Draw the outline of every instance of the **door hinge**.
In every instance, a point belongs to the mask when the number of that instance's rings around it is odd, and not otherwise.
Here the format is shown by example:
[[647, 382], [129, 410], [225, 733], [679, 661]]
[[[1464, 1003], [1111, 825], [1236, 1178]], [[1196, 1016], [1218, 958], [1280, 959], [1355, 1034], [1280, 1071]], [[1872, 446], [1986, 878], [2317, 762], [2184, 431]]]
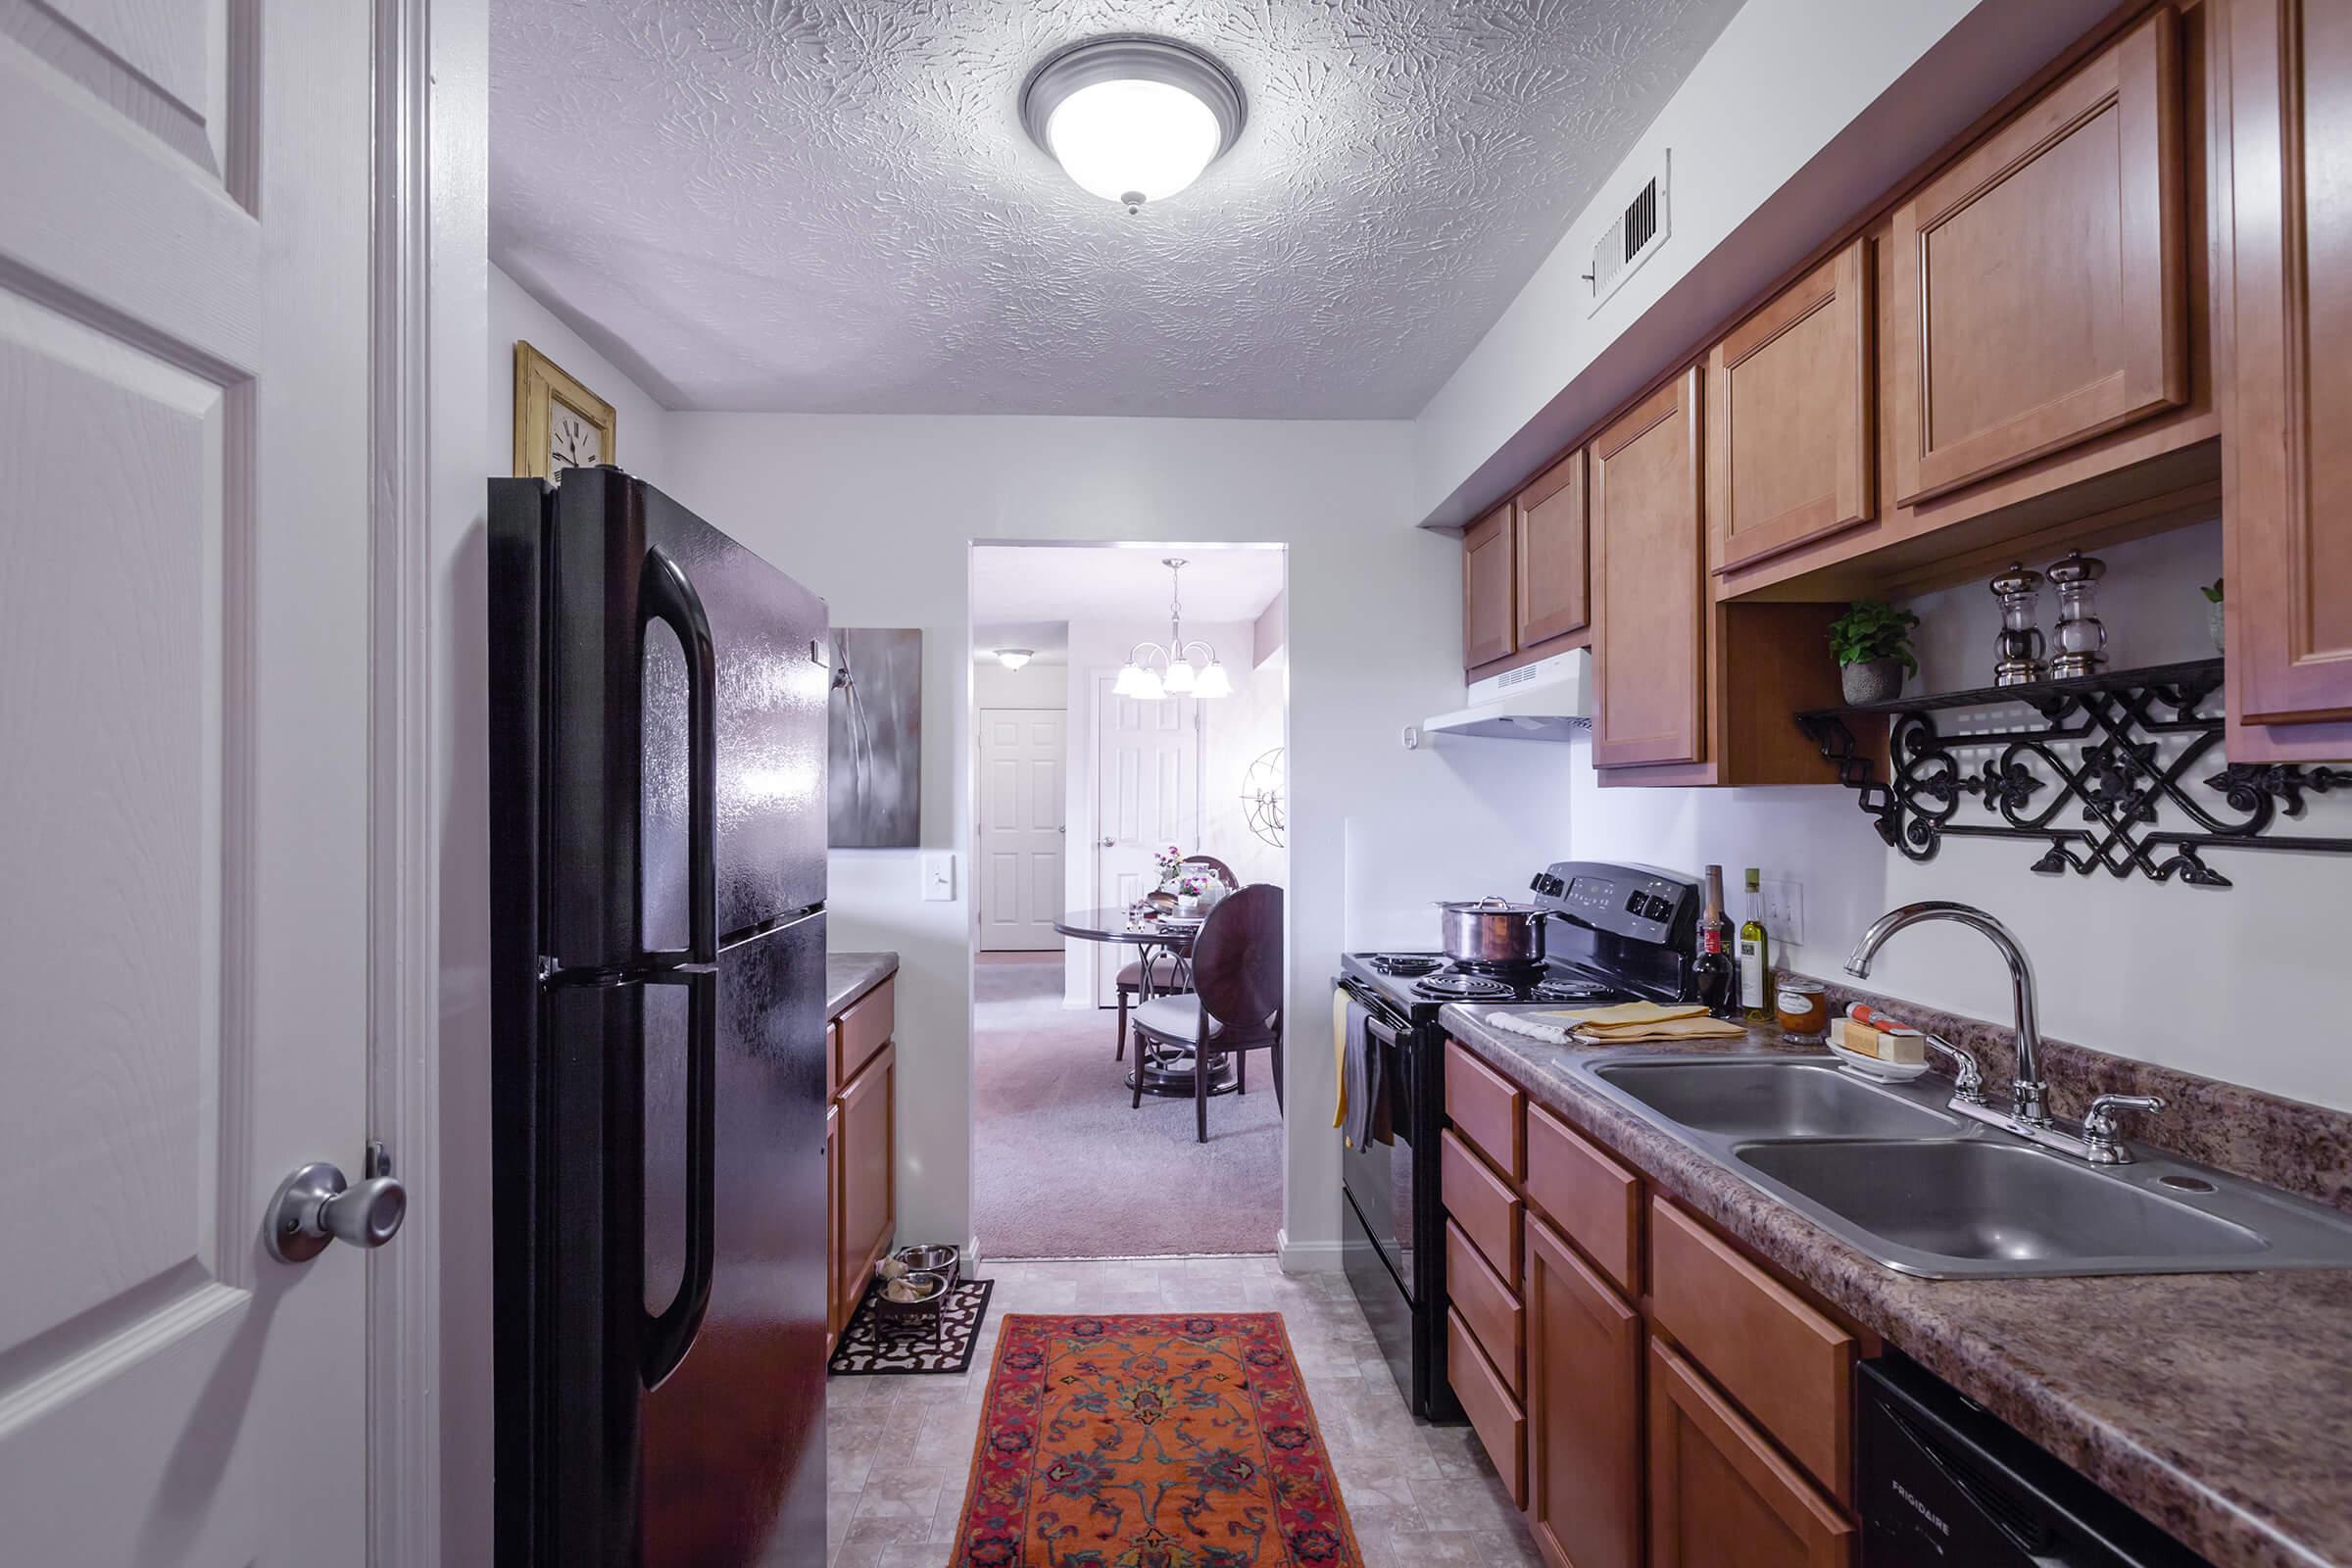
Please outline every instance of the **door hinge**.
[[372, 1179], [391, 1176], [394, 1172], [392, 1159], [385, 1142], [378, 1140], [369, 1140], [366, 1146], [365, 1172], [364, 1179]]

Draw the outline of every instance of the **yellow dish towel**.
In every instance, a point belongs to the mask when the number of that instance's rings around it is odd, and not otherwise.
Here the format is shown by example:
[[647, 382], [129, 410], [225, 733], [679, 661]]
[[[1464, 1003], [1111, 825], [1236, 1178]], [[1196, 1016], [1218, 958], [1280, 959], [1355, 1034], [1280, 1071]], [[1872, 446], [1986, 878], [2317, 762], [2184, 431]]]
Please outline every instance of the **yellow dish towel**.
[[1597, 1044], [1611, 1044], [1684, 1040], [1745, 1038], [1747, 1031], [1740, 1024], [1704, 1016], [1665, 1019], [1655, 1023], [1626, 1025], [1610, 1028], [1584, 1026], [1576, 1030], [1580, 1037]]
[[1635, 1025], [1649, 1025], [1680, 1019], [1705, 1016], [1706, 1008], [1698, 1004], [1664, 1004], [1643, 1001], [1637, 1001], [1603, 1007], [1541, 1011], [1531, 1015], [1547, 1022], [1556, 1021], [1568, 1027], [1579, 1028], [1609, 1029]]
[[1335, 1061], [1336, 1107], [1332, 1127], [1337, 1128], [1344, 1126], [1347, 1110], [1347, 1080], [1345, 1061], [1347, 1049], [1349, 997], [1346, 991], [1335, 988], [1333, 1014]]

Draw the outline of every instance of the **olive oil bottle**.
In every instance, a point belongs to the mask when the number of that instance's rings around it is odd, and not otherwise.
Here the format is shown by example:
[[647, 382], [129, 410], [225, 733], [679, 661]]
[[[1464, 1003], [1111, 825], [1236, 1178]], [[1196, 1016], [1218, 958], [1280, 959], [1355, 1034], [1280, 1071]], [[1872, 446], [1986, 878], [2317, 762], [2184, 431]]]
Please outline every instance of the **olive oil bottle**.
[[1746, 918], [1738, 932], [1737, 962], [1742, 1018], [1749, 1023], [1768, 1021], [1773, 1015], [1769, 987], [1770, 977], [1769, 939], [1764, 920], [1759, 867], [1745, 869]]

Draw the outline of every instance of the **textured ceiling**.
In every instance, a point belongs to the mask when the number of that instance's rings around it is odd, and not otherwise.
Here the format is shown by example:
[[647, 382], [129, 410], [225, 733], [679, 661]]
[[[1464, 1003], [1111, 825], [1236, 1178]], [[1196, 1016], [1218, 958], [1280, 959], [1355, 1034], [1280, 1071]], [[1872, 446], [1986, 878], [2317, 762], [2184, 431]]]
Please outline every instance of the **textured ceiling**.
[[[492, 257], [669, 407], [830, 412], [1129, 414], [1280, 417], [1406, 416], [1418, 412], [1534, 270], [1740, 5], [1725, 0], [492, 0]], [[1065, 43], [1118, 29], [1167, 34], [1209, 49], [1236, 74], [1250, 103], [1243, 137], [1192, 189], [1135, 216], [1078, 190], [1020, 130], [1017, 90], [1036, 61]]]

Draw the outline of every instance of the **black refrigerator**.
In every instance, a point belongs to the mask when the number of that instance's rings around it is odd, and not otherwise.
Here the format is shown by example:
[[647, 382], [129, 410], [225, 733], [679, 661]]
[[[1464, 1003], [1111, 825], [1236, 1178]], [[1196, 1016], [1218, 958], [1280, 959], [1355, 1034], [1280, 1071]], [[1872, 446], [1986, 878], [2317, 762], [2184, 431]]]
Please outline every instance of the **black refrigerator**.
[[813, 593], [651, 486], [608, 466], [489, 485], [489, 556], [497, 1529], [500, 1564], [817, 1565], [824, 1555], [825, 1154], [823, 1044], [827, 610]]

